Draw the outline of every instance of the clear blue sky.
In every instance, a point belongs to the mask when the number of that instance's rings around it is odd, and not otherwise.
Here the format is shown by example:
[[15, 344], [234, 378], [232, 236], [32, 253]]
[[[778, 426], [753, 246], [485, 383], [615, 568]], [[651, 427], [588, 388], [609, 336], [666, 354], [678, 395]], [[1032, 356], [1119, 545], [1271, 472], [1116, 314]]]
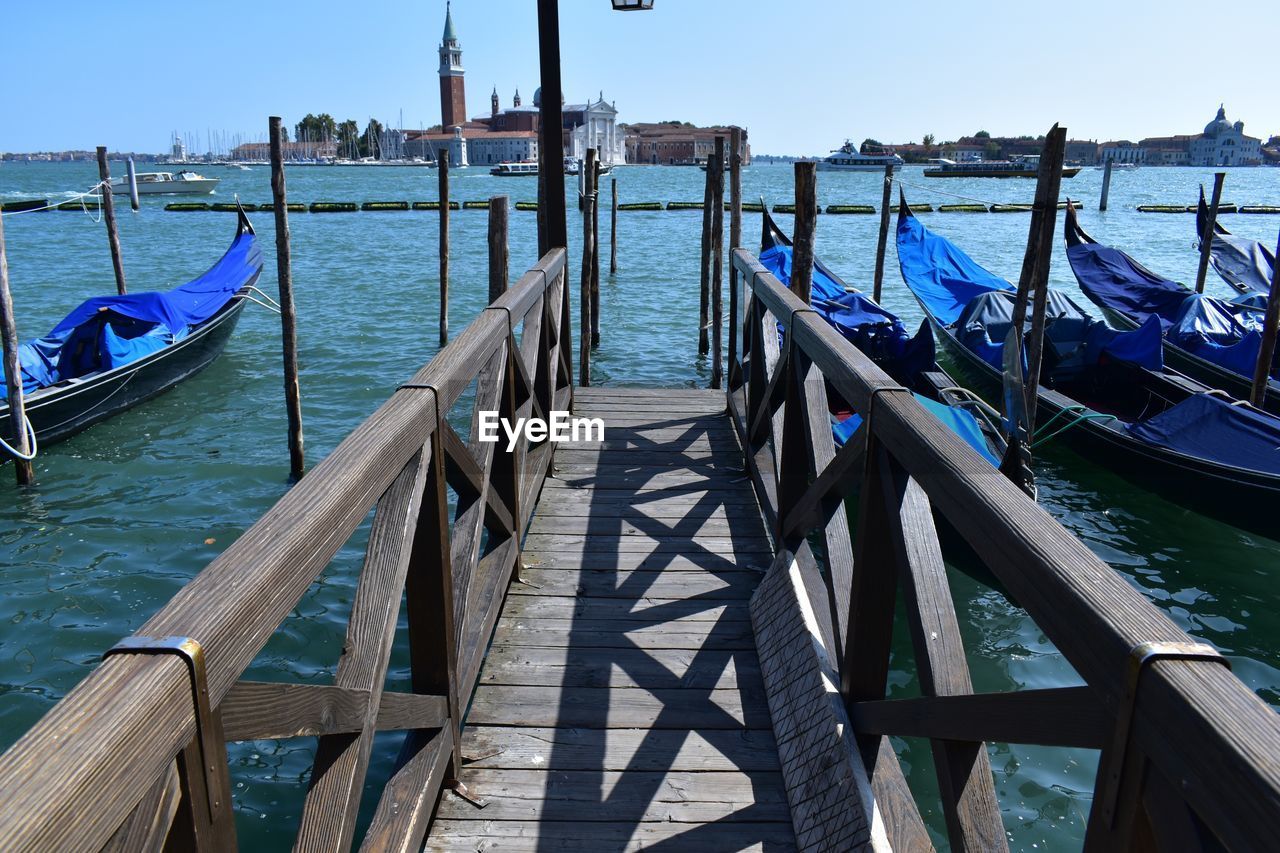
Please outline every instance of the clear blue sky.
[[[1221, 103], [1254, 137], [1280, 133], [1280, 100], [1274, 90], [1276, 0], [1239, 0], [1223, 7], [1183, 1], [990, 4], [829, 0], [657, 0], [651, 13], [614, 13], [608, 0], [561, 0], [562, 57], [566, 95], [570, 103], [600, 92], [617, 103], [623, 121], [681, 120], [745, 125], [757, 153], [821, 153], [847, 138], [907, 142], [931, 133], [941, 140], [985, 129], [994, 134], [1042, 133], [1056, 120], [1066, 125], [1072, 137], [1108, 139], [1199, 132]], [[6, 2], [0, 16], [4, 78], [0, 86], [0, 151], [60, 150], [105, 144], [114, 150], [165, 151], [171, 130], [196, 134], [202, 151], [208, 128], [264, 138], [268, 114], [281, 114], [290, 126], [309, 111], [365, 123], [370, 116], [415, 127], [439, 122], [437, 58], [445, 0], [267, 0], [257, 3], [61, 0], [55, 3]], [[494, 84], [506, 105], [517, 85], [528, 104], [538, 83], [535, 0], [454, 0], [454, 19], [462, 44], [470, 115], [486, 113]]]

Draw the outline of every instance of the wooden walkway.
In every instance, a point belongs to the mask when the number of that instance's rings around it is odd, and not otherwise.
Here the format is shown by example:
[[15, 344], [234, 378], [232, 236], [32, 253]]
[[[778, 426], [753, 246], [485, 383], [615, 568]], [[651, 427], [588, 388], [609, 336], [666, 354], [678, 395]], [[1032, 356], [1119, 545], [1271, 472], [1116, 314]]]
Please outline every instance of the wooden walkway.
[[461, 781], [488, 804], [480, 808], [449, 791], [443, 795], [426, 846], [431, 850], [621, 851], [657, 845], [666, 850], [791, 850], [795, 842], [746, 602], [771, 560], [771, 546], [720, 391], [581, 389], [575, 393], [575, 414], [605, 420], [605, 442], [560, 445], [525, 542], [524, 583], [513, 583], [466, 720]]

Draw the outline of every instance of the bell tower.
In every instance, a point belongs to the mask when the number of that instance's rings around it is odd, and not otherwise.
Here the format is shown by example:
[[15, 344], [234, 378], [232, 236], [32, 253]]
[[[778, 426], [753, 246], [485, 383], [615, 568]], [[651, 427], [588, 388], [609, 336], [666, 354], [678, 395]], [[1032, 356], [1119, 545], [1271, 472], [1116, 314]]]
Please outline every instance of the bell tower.
[[439, 68], [442, 128], [446, 133], [453, 127], [463, 124], [467, 121], [465, 103], [464, 72], [461, 61], [461, 49], [451, 17], [451, 4], [447, 3], [446, 20], [441, 44], [439, 50], [440, 63]]

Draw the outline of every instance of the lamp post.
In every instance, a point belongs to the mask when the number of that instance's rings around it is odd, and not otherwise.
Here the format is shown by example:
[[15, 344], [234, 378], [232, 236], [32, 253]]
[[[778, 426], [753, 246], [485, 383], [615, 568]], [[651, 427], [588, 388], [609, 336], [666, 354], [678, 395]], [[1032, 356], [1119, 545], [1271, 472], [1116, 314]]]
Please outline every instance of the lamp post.
[[[537, 0], [541, 94], [539, 147], [539, 255], [544, 254], [552, 248], [567, 246], [567, 231], [564, 192], [562, 88], [560, 62], [558, 0]], [[615, 11], [644, 11], [653, 9], [653, 0], [610, 0]]]

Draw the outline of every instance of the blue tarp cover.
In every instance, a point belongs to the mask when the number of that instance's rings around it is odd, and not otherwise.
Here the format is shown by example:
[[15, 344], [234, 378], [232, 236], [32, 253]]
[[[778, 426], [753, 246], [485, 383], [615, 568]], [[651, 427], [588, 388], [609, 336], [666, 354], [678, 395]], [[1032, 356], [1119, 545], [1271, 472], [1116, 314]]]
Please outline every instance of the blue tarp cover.
[[[965, 410], [951, 407], [919, 394], [913, 394], [917, 400], [946, 426], [995, 466], [999, 467], [1000, 461], [991, 450], [974, 415]], [[832, 428], [837, 446], [843, 446], [859, 428], [863, 420], [858, 414], [853, 414], [841, 422], [834, 423]]]
[[[82, 303], [53, 328], [47, 336], [20, 345], [19, 352], [25, 394], [73, 378], [126, 365], [187, 336], [188, 332], [217, 313], [262, 266], [261, 250], [252, 231], [241, 231], [223, 257], [203, 275], [170, 291], [94, 297]], [[7, 398], [7, 389], [0, 385], [0, 399]]]
[[975, 297], [991, 291], [1010, 291], [1015, 289], [1007, 281], [987, 271], [951, 242], [928, 231], [915, 216], [899, 216], [896, 239], [902, 277], [911, 289], [928, 307], [930, 312], [944, 325], [954, 324], [964, 308]]
[[1157, 415], [1126, 427], [1129, 433], [1147, 443], [1234, 467], [1264, 472], [1280, 476], [1280, 420], [1245, 406], [1234, 406], [1217, 395], [1197, 394]]
[[[981, 267], [947, 239], [929, 232], [914, 216], [900, 216], [898, 227], [898, 252], [904, 278], [909, 287], [938, 319], [953, 328], [960, 342], [998, 371], [1003, 371], [1003, 346], [1012, 322], [1015, 290], [1012, 285]], [[1045, 368], [1054, 378], [1065, 379], [1097, 364], [1104, 355], [1159, 371], [1164, 367], [1159, 323], [1154, 321], [1130, 332], [1119, 332], [1089, 313], [1059, 290], [1050, 289], [1047, 299]]]
[[1260, 347], [1259, 315], [1244, 304], [1197, 293], [1156, 275], [1118, 249], [1088, 242], [1067, 246], [1068, 259], [1082, 289], [1091, 300], [1141, 322], [1157, 317], [1170, 344], [1236, 373], [1251, 377]]
[[[861, 293], [847, 291], [818, 265], [814, 265], [811, 306], [847, 339], [890, 373], [900, 378], [908, 378], [931, 368], [935, 363], [933, 331], [924, 322], [914, 337], [910, 335], [899, 318]], [[792, 247], [777, 244], [761, 253], [760, 262], [786, 286], [790, 286]]]

